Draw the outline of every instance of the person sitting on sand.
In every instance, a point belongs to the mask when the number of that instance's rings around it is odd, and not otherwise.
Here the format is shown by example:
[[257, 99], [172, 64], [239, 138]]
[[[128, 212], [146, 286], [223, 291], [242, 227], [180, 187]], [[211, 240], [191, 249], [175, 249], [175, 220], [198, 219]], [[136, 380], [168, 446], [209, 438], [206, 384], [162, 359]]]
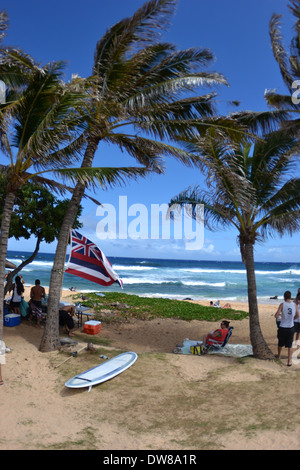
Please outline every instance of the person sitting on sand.
[[231, 305], [228, 303], [227, 303], [223, 306], [221, 307], [220, 302], [220, 300], [217, 300], [213, 305], [213, 301], [210, 302], [210, 306], [213, 306], [218, 308], [231, 308]]
[[281, 315], [281, 320], [280, 325], [278, 329], [278, 353], [277, 357], [280, 359], [282, 347], [288, 348], [288, 361], [287, 366], [292, 366], [292, 348], [294, 333], [294, 322], [299, 316], [299, 312], [298, 307], [295, 303], [291, 301], [291, 292], [287, 290], [284, 294], [284, 302], [280, 304], [275, 315], [276, 320]]
[[220, 325], [220, 329], [217, 329], [212, 331], [206, 335], [205, 335], [203, 339], [203, 343], [205, 347], [213, 345], [221, 345], [224, 341], [228, 333], [230, 322], [225, 320], [223, 320]]
[[231, 308], [231, 304], [227, 303], [225, 305], [221, 307], [221, 308], [225, 309], [223, 308], [227, 309], [225, 308], [230, 308], [231, 310], [232, 306]]
[[61, 327], [65, 327], [65, 333], [69, 335], [70, 336], [74, 336], [71, 331], [73, 330], [75, 325], [74, 324], [73, 316], [75, 315], [75, 307], [72, 305], [66, 305], [68, 306], [61, 307], [59, 311], [59, 324]]

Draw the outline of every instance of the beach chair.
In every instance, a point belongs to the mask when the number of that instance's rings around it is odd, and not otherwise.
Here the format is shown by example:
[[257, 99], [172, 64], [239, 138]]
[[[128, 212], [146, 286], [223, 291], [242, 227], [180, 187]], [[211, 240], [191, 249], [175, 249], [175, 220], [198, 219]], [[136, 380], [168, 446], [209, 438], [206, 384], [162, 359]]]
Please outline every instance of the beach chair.
[[210, 351], [217, 351], [217, 350], [225, 347], [229, 340], [232, 334], [234, 327], [230, 327], [226, 336], [223, 342], [223, 343], [219, 344], [221, 343], [214, 342], [214, 344], [206, 346], [205, 351], [206, 353]]

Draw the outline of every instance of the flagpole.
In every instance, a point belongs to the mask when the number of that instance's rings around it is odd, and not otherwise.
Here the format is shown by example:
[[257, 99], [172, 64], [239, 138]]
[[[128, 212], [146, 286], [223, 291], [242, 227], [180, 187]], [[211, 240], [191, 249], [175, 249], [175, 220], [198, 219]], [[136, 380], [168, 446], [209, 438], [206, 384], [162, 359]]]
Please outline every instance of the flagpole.
[[[61, 290], [60, 298], [62, 298], [63, 284], [64, 275], [66, 267], [65, 267], [62, 275], [62, 279]], [[69, 242], [71, 247], [72, 241], [72, 237], [71, 232], [72, 234], [72, 229], [70, 229], [69, 232]], [[67, 263], [67, 267], [70, 261], [71, 251], [70, 249], [69, 259]], [[66, 246], [65, 259], [66, 261], [67, 252], [67, 248]]]
[[[70, 229], [69, 234], [69, 236], [70, 248], [72, 248], [72, 229]], [[69, 258], [67, 262], [66, 268], [64, 269], [67, 269], [70, 263], [71, 256], [72, 250], [70, 249]]]

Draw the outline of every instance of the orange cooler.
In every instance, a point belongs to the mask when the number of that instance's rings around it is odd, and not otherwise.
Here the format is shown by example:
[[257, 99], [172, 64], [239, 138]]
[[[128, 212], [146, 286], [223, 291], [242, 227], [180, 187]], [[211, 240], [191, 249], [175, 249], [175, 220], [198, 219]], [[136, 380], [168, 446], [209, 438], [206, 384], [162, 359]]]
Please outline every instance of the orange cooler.
[[98, 321], [91, 320], [84, 323], [84, 333], [94, 335], [100, 332], [101, 327], [101, 323], [102, 322]]

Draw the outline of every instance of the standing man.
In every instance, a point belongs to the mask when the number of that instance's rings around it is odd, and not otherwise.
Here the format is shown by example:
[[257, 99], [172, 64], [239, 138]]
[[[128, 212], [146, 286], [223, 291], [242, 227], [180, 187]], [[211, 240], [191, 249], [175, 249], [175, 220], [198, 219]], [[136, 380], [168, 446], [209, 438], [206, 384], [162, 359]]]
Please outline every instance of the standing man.
[[42, 306], [42, 298], [45, 298], [45, 289], [40, 284], [40, 280], [37, 279], [35, 282], [35, 286], [32, 287], [30, 292], [30, 296], [31, 300], [36, 306], [41, 308]]
[[288, 348], [288, 361], [287, 366], [292, 366], [292, 348], [294, 333], [294, 322], [299, 316], [299, 312], [298, 307], [295, 303], [291, 301], [291, 292], [287, 290], [284, 294], [284, 302], [280, 304], [274, 318], [281, 316], [281, 320], [280, 325], [278, 331], [278, 359], [280, 359], [282, 347]]
[[36, 317], [38, 326], [40, 326], [40, 323], [42, 319], [42, 298], [45, 298], [45, 290], [40, 284], [40, 280], [37, 279], [35, 282], [35, 286], [32, 287], [30, 292], [30, 296], [31, 302], [30, 308], [33, 316]]

